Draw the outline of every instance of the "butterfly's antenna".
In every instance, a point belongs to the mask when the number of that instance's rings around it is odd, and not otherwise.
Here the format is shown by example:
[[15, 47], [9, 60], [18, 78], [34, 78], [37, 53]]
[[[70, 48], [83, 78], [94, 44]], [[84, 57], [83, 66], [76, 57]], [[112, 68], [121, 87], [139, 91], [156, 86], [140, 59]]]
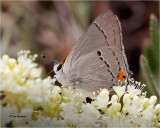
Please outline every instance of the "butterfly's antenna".
[[59, 62], [53, 59], [52, 60], [48, 58], [43, 54], [40, 55], [42, 59], [44, 59], [48, 61], [51, 61], [57, 63]]
[[[41, 58], [51, 62], [57, 63], [59, 62], [53, 59], [52, 60], [48, 58], [43, 54], [40, 54], [40, 56]], [[43, 76], [43, 78], [45, 78], [49, 76], [53, 71], [54, 73], [54, 70], [51, 70], [50, 72]]]
[[55, 71], [53, 70], [52, 70], [48, 73], [47, 73], [46, 77], [50, 76], [48, 75], [50, 74]]

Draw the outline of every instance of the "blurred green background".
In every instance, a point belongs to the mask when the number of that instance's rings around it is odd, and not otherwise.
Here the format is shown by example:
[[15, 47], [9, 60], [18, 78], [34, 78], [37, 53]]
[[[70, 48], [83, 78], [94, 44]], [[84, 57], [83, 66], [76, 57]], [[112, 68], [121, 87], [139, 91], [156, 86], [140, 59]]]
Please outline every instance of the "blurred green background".
[[[139, 81], [142, 81], [143, 83], [147, 83], [147, 87], [148, 95], [154, 94], [158, 96], [159, 90], [159, 23], [159, 1], [91, 1], [50, 1], [12, 1], [2, 0], [1, 3], [1, 44], [0, 42], [1, 50], [1, 55], [6, 54], [12, 57], [16, 57], [17, 52], [20, 50], [31, 50], [32, 53], [38, 53], [39, 55], [42, 53], [50, 59], [55, 59], [59, 61], [63, 60], [75, 42], [77, 42], [82, 34], [96, 17], [104, 12], [109, 9], [113, 11], [117, 15], [120, 20], [122, 28], [123, 40], [124, 45], [130, 69], [134, 73], [132, 77]], [[53, 69], [53, 62], [43, 59], [39, 58], [38, 61], [46, 70], [47, 73]]]

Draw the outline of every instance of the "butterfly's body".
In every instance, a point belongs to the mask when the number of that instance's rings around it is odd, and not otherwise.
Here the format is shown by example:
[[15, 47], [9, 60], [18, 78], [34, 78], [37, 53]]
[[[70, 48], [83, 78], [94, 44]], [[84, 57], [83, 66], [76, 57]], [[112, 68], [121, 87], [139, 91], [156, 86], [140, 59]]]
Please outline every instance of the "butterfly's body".
[[124, 79], [129, 77], [129, 69], [123, 46], [122, 41], [121, 31], [119, 22], [116, 16], [110, 11], [108, 11], [102, 15], [97, 18], [96, 19], [90, 26], [87, 31], [80, 39], [77, 44], [73, 47], [70, 53], [66, 59], [65, 62], [60, 70], [58, 71], [56, 67], [55, 68], [56, 76], [59, 82], [61, 82], [63, 86], [64, 85], [68, 86], [72, 86], [81, 90], [87, 95], [90, 96], [94, 93], [92, 92], [95, 91], [95, 92], [101, 88], [105, 88], [109, 89], [115, 84], [117, 84], [118, 80], [124, 81]]

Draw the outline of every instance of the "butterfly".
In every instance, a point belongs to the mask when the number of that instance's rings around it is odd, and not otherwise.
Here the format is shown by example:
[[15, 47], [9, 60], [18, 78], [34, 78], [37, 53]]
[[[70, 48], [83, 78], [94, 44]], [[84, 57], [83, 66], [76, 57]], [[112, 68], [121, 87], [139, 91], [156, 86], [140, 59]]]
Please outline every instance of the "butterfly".
[[116, 15], [114, 15], [112, 11], [108, 10], [108, 11], [96, 18], [89, 27], [86, 32], [86, 33], [83, 34], [79, 40], [73, 47], [64, 61], [64, 62], [54, 66], [54, 70], [56, 74], [56, 79], [64, 86], [71, 86], [80, 90], [82, 90], [83, 93], [88, 96], [92, 96], [94, 91], [95, 92], [101, 88], [101, 89], [105, 88], [110, 89], [120, 81], [124, 81], [130, 77], [130, 73], [128, 64], [123, 45], [122, 40], [121, 28], [120, 23]]

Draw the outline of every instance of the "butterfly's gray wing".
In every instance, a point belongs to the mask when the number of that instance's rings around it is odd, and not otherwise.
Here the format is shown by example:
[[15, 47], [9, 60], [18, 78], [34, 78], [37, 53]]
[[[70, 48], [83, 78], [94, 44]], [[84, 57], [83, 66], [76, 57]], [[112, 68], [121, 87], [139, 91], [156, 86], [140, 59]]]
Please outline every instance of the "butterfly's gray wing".
[[92, 94], [92, 92], [100, 89], [101, 88], [106, 88], [110, 89], [112, 86], [118, 82], [118, 79], [120, 70], [122, 70], [124, 74], [124, 75], [126, 78], [128, 74], [127, 72], [127, 68], [124, 64], [123, 52], [122, 54], [122, 52], [112, 48], [113, 47], [100, 47], [89, 53], [79, 58], [75, 63], [71, 69], [70, 74], [66, 74], [66, 77], [73, 85], [74, 86], [83, 90], [87, 91], [89, 95]]
[[119, 23], [117, 18], [110, 10], [97, 18], [96, 19], [90, 26], [87, 31], [80, 39], [77, 44], [73, 47], [64, 64], [63, 70], [62, 70], [64, 78], [75, 86], [84, 90], [88, 92], [92, 92], [100, 88], [110, 88], [117, 81], [118, 75], [120, 72], [120, 70], [122, 70], [125, 76], [128, 77], [128, 66], [122, 43], [121, 31]]
[[[110, 46], [116, 48], [121, 51], [124, 52], [123, 49], [122, 38], [121, 33], [121, 29], [120, 24], [117, 17], [110, 11], [107, 11], [107, 12], [96, 18], [87, 30], [88, 31], [84, 34], [83, 35], [78, 42], [72, 49], [69, 56], [67, 57], [66, 62], [64, 66], [64, 71], [67, 72], [68, 72], [76, 60], [80, 57], [94, 50], [99, 47], [104, 46]], [[124, 55], [125, 57], [125, 54]], [[68, 68], [65, 68], [66, 67]]]

